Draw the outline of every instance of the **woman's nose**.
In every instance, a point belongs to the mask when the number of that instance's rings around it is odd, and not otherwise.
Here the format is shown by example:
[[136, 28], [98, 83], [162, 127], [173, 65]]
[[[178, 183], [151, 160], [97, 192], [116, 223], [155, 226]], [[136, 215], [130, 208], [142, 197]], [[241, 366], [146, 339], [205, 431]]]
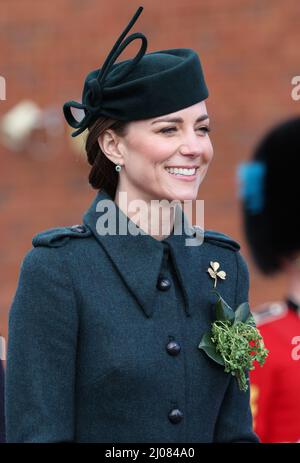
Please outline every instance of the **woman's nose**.
[[184, 155], [191, 155], [195, 156], [203, 154], [204, 150], [204, 145], [203, 141], [201, 137], [199, 137], [199, 134], [194, 133], [186, 135], [182, 138], [182, 142], [180, 146], [180, 153]]

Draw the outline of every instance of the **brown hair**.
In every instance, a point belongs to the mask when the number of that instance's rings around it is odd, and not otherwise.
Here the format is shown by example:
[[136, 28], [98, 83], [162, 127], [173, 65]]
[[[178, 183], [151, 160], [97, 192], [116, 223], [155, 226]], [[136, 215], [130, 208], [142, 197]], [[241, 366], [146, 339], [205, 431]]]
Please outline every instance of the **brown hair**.
[[93, 188], [100, 190], [103, 189], [114, 199], [118, 182], [118, 174], [115, 169], [115, 164], [111, 161], [108, 158], [103, 152], [100, 147], [98, 141], [99, 136], [106, 130], [109, 129], [113, 130], [118, 136], [125, 136], [127, 132], [127, 128], [128, 122], [105, 118], [100, 118], [88, 129], [89, 131], [85, 144], [85, 148], [88, 161], [92, 168], [89, 175], [89, 182]]

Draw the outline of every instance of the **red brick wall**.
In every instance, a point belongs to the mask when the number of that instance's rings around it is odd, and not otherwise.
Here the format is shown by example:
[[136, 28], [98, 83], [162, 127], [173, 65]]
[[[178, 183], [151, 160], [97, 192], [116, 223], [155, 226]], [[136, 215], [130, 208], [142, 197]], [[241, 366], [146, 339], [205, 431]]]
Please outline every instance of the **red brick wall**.
[[[7, 85], [7, 101], [0, 101], [0, 117], [22, 99], [32, 99], [42, 107], [53, 106], [60, 110], [64, 101], [80, 98], [82, 82], [87, 72], [101, 65], [108, 52], [138, 6], [142, 4], [145, 8], [133, 30], [144, 32], [149, 41], [148, 52], [166, 48], [191, 47], [198, 51], [203, 62], [210, 95], [207, 104], [213, 129], [211, 136], [215, 151], [215, 157], [199, 195], [205, 202], [205, 226], [231, 235], [242, 242], [244, 255], [249, 257], [240, 226], [239, 206], [235, 184], [235, 168], [239, 162], [248, 158], [256, 141], [270, 125], [289, 115], [299, 114], [300, 103], [291, 99], [291, 78], [300, 74], [299, 45], [300, 0], [212, 0], [205, 2], [198, 0], [146, 0], [142, 2], [115, 0], [2, 0], [0, 6], [0, 75], [5, 77]], [[31, 245], [31, 238], [37, 232], [50, 227], [80, 223], [82, 215], [95, 194], [87, 182], [88, 168], [83, 158], [72, 151], [68, 129], [64, 124], [65, 130], [48, 145], [48, 155], [43, 157], [43, 152], [32, 154], [29, 150], [16, 154], [0, 145], [0, 248], [0, 334], [7, 336], [7, 312], [16, 288], [20, 262]], [[283, 278], [267, 280], [259, 275], [250, 261], [252, 305], [281, 296], [284, 292]], [[140, 45], [140, 41], [130, 46], [121, 59], [131, 58]]]

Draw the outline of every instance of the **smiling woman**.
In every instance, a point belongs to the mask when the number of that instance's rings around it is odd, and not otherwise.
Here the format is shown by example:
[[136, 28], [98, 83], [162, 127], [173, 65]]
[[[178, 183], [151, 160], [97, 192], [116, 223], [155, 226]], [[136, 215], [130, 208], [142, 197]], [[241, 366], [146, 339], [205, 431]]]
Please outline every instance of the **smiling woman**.
[[[198, 348], [202, 336], [211, 329], [215, 300], [212, 280], [207, 270], [211, 262], [220, 265], [218, 289], [232, 307], [237, 307], [248, 299], [249, 279], [247, 267], [234, 240], [220, 233], [200, 230], [190, 225], [178, 204], [195, 200], [213, 156], [206, 102], [208, 92], [198, 54], [192, 49], [182, 48], [146, 53], [147, 39], [142, 33], [135, 33], [123, 40], [141, 13], [140, 7], [112, 49], [101, 68], [90, 72], [85, 79], [81, 103], [70, 101], [64, 104], [64, 114], [69, 124], [76, 129], [72, 135], [77, 136], [87, 129], [86, 150], [91, 169], [89, 180], [98, 193], [83, 217], [83, 224], [46, 230], [33, 237], [33, 247], [23, 260], [17, 289], [10, 313], [6, 392], [7, 437], [9, 442], [73, 442], [144, 443], [257, 442], [257, 437], [253, 432], [248, 392], [240, 391], [233, 377]], [[135, 39], [141, 39], [141, 48], [133, 59], [116, 63], [118, 56]], [[135, 204], [142, 205], [147, 220], [140, 222], [131, 208]], [[71, 108], [83, 109], [85, 116], [80, 122], [74, 118]], [[127, 194], [128, 209], [121, 200]], [[167, 233], [161, 228], [166, 222], [168, 226]], [[110, 221], [118, 226], [109, 228]]]

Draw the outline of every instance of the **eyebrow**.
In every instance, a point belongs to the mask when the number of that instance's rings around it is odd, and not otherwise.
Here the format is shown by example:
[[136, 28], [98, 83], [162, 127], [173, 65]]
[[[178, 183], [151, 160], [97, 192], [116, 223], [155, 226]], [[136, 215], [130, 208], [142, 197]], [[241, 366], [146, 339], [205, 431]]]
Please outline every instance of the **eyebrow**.
[[[159, 122], [175, 122], [180, 123], [184, 122], [182, 118], [178, 117], [180, 118], [168, 118], [158, 119], [152, 122], [151, 125], [156, 123]], [[210, 117], [206, 114], [203, 115], [197, 118], [198, 119], [194, 122], [200, 122], [209, 118]]]

